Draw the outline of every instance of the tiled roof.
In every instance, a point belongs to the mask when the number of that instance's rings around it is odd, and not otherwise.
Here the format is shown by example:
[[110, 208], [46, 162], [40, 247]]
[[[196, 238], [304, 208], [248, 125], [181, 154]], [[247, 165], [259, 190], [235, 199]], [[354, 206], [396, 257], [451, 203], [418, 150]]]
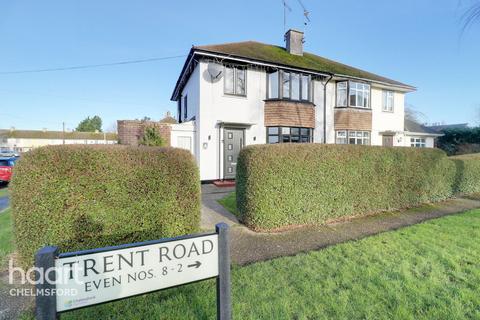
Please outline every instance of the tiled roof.
[[301, 56], [290, 54], [283, 47], [251, 41], [239, 42], [214, 45], [198, 46], [193, 47], [193, 50], [200, 51], [225, 54], [237, 57], [241, 57], [281, 65], [305, 69], [317, 72], [322, 72], [342, 76], [347, 76], [374, 81], [396, 86], [400, 86], [410, 90], [415, 90], [414, 87], [385, 77], [378, 75], [353, 67], [306, 52]]
[[437, 135], [440, 133], [432, 129], [422, 125], [414, 121], [405, 118], [404, 123], [404, 130], [408, 132], [421, 133], [428, 134]]

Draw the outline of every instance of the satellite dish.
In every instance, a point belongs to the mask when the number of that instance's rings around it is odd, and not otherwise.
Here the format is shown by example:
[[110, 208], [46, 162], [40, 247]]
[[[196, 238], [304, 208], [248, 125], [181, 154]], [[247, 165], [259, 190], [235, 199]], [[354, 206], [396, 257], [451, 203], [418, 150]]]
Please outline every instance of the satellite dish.
[[213, 79], [217, 79], [221, 78], [223, 71], [223, 66], [220, 64], [212, 62], [209, 62], [207, 68], [208, 72], [212, 78]]

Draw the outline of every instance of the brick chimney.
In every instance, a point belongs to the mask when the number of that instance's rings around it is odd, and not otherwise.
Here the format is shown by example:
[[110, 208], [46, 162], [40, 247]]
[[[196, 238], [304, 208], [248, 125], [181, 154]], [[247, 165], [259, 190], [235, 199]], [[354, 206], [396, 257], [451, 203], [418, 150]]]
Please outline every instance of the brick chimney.
[[303, 38], [304, 33], [300, 31], [292, 29], [290, 29], [286, 32], [285, 36], [286, 46], [286, 51], [291, 54], [302, 56], [303, 56], [303, 50], [304, 36]]

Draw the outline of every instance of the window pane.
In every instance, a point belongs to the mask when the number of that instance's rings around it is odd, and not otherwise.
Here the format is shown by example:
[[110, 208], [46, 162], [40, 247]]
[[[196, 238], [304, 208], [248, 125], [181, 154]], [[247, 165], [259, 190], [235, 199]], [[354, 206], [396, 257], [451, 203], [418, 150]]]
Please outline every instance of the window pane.
[[311, 131], [307, 128], [301, 128], [301, 134], [304, 135], [309, 135], [309, 131]]
[[279, 132], [279, 128], [277, 127], [269, 127], [268, 129], [268, 133], [269, 135], [274, 134], [278, 134]]
[[309, 100], [309, 91], [310, 81], [309, 76], [302, 75], [302, 100]]
[[276, 136], [268, 136], [268, 143], [278, 143], [279, 141], [279, 140], [278, 136], [274, 135]]
[[300, 78], [299, 74], [293, 73], [291, 75], [291, 99], [294, 100], [299, 100], [300, 98]]
[[282, 134], [285, 135], [289, 135], [290, 133], [290, 128], [288, 127], [282, 127]]
[[300, 129], [298, 128], [291, 128], [291, 134], [294, 135], [299, 135], [300, 133]]
[[338, 83], [337, 84], [337, 106], [338, 106], [342, 107], [347, 106], [347, 82], [340, 82]]
[[228, 94], [234, 94], [234, 69], [230, 67], [225, 67], [225, 71], [224, 88], [224, 92]]
[[368, 108], [369, 108], [369, 96], [370, 94], [369, 89], [366, 89], [365, 93], [364, 91], [363, 99], [364, 99], [363, 103], [363, 107]]
[[306, 143], [310, 142], [310, 137], [308, 136], [301, 136], [301, 141], [302, 143]]
[[282, 138], [282, 142], [286, 143], [290, 142], [290, 136], [288, 135], [283, 135]]
[[245, 95], [246, 89], [246, 70], [244, 69], [237, 68], [236, 71], [236, 94], [241, 95]]
[[278, 88], [278, 75], [279, 75], [278, 71], [270, 74], [269, 73], [269, 77], [268, 81], [269, 85], [269, 90], [268, 97], [272, 99], [275, 99], [279, 97]]
[[294, 143], [299, 143], [300, 141], [300, 137], [298, 136], [291, 136], [291, 142]]
[[283, 98], [290, 98], [290, 74], [285, 72], [283, 74]]
[[350, 106], [357, 106], [356, 101], [356, 89], [352, 89], [351, 87], [349, 97], [350, 101], [348, 102], [350, 102]]

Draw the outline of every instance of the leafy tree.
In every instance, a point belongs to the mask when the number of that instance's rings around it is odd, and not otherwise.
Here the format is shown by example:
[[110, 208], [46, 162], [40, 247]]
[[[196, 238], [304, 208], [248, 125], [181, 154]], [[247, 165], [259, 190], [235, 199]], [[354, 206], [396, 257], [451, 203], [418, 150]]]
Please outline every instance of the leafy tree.
[[160, 146], [165, 146], [165, 141], [159, 134], [156, 128], [154, 127], [147, 127], [144, 132], [144, 134], [142, 138], [139, 142], [140, 145], [149, 146], [157, 146], [162, 147]]
[[80, 122], [76, 129], [76, 131], [83, 132], [93, 132], [97, 131], [102, 132], [102, 121], [100, 117], [98, 116], [93, 116], [92, 118], [88, 117]]

